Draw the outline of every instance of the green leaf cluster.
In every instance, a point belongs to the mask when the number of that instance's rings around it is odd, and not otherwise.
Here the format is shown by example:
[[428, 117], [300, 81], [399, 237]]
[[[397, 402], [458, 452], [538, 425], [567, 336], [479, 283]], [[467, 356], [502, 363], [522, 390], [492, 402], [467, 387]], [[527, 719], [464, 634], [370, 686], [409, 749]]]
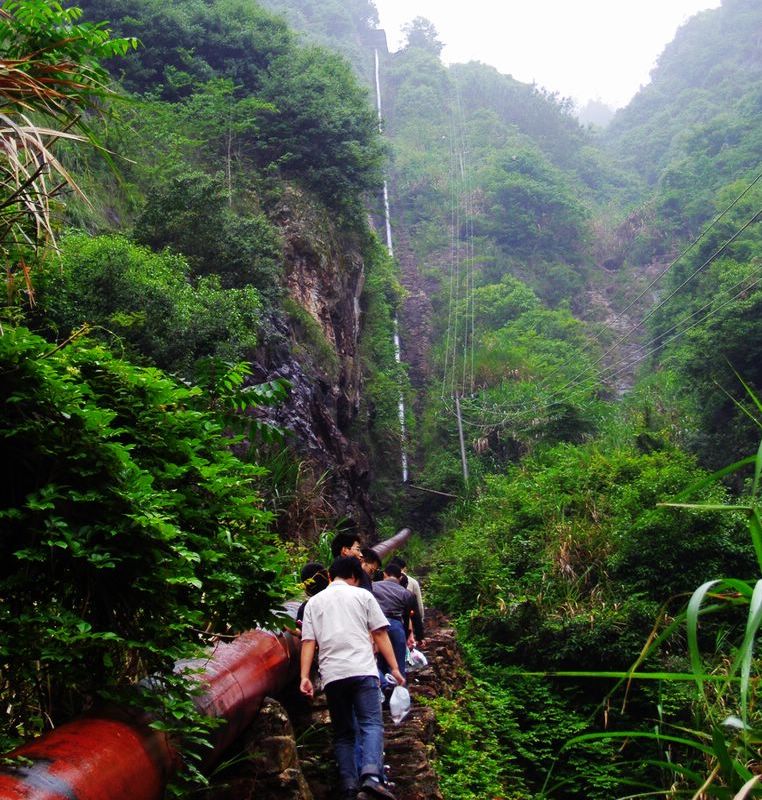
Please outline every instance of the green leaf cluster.
[[212, 177], [200, 172], [192, 172], [174, 178], [149, 192], [146, 204], [135, 225], [135, 236], [138, 242], [157, 250], [169, 249], [182, 254], [188, 261], [193, 276], [216, 275], [224, 288], [255, 287], [260, 293], [276, 296], [282, 261], [282, 247], [274, 227], [263, 214], [242, 214], [230, 208], [230, 195], [221, 176]]
[[100, 337], [120, 347], [113, 337], [117, 336], [130, 357], [191, 378], [195, 361], [206, 356], [215, 356], [228, 360], [237, 360], [253, 352], [257, 345], [262, 309], [261, 297], [253, 287], [223, 288], [217, 275], [211, 274], [192, 282], [188, 265], [183, 257], [167, 252], [156, 254], [120, 235], [88, 236], [84, 234], [71, 234], [62, 241], [60, 264], [50, 264], [37, 276], [38, 304], [36, 315], [40, 326], [55, 331], [61, 339], [85, 324], [97, 330]]
[[93, 137], [82, 115], [86, 109], [101, 113], [103, 96], [108, 95], [106, 73], [99, 62], [104, 56], [125, 53], [135, 42], [128, 39], [113, 39], [104, 26], [77, 22], [81, 12], [77, 8], [65, 9], [55, 0], [12, 0], [4, 3], [0, 20], [0, 47], [4, 56], [0, 68], [0, 110], [3, 116], [2, 151], [0, 158], [0, 251], [6, 264], [6, 287], [9, 298], [13, 299], [20, 287], [32, 298], [29, 268], [38, 251], [55, 241], [51, 203], [65, 189], [80, 191], [54, 152], [61, 140], [79, 142]]
[[[455, 354], [455, 364], [448, 363], [448, 375], [457, 377], [465, 370], [473, 370], [474, 387], [460, 402], [470, 471], [477, 475], [497, 471], [537, 449], [563, 441], [580, 443], [594, 435], [606, 418], [597, 395], [598, 387], [593, 346], [585, 326], [566, 309], [545, 309], [536, 294], [521, 281], [506, 274], [500, 282], [476, 287], [467, 305], [464, 301], [459, 305], [460, 326], [468, 325], [473, 314], [475, 336], [473, 350]], [[439, 491], [458, 492], [462, 481], [454, 410], [451, 398], [453, 387], [444, 380], [431, 385], [422, 430], [422, 446], [426, 461], [424, 484]], [[437, 353], [438, 369], [444, 374], [445, 353]]]
[[[653, 451], [589, 445], [560, 445], [538, 453], [502, 474], [486, 476], [475, 498], [459, 511], [436, 550], [428, 587], [428, 601], [454, 615], [472, 668], [486, 683], [482, 701], [489, 707], [502, 702], [502, 712], [489, 715], [489, 724], [478, 723], [468, 736], [490, 737], [494, 719], [514, 732], [487, 748], [513, 753], [530, 796], [608, 798], [622, 793], [629, 780], [644, 788], [665, 779], [653, 762], [664, 756], [658, 742], [639, 741], [622, 752], [603, 735], [580, 746], [565, 746], [572, 737], [599, 730], [605, 721], [609, 730], [651, 730], [649, 721], [668, 709], [671, 724], [690, 724], [690, 699], [680, 687], [634, 686], [629, 693], [625, 711], [616, 712], [606, 699], [617, 683], [594, 672], [618, 670], [622, 676], [639, 657], [650, 630], [665, 627], [694, 586], [708, 575], [749, 574], [754, 570], [753, 553], [745, 537], [743, 516], [705, 509], [684, 514], [656, 506], [687, 485], [706, 477], [690, 458], [667, 447]], [[673, 636], [662, 651], [649, 653], [649, 664], [664, 671], [686, 671], [687, 651], [683, 639]], [[727, 493], [702, 483], [706, 498], [722, 505]], [[723, 636], [724, 624], [707, 627], [704, 642]], [[554, 678], [555, 671], [574, 671], [565, 677]], [[456, 769], [466, 770], [462, 753]], [[460, 711], [466, 725], [471, 712]]]

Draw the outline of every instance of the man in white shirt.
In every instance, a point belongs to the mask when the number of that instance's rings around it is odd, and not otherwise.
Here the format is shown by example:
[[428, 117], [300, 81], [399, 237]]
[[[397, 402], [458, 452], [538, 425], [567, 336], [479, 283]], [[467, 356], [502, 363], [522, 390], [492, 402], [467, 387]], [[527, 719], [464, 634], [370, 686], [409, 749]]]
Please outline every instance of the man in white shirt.
[[[399, 670], [388, 634], [388, 622], [372, 593], [357, 588], [363, 575], [360, 561], [353, 556], [336, 558], [330, 569], [331, 585], [309, 600], [305, 606], [302, 633], [300, 690], [308, 697], [313, 696], [313, 686], [309, 676], [315, 650], [317, 645], [319, 671], [323, 682], [332, 724], [335, 754], [344, 798], [366, 797], [395, 799], [383, 782], [383, 723], [378, 675], [371, 639], [392, 668], [391, 673], [401, 686], [406, 682]], [[358, 772], [355, 751], [356, 738], [363, 758]]]

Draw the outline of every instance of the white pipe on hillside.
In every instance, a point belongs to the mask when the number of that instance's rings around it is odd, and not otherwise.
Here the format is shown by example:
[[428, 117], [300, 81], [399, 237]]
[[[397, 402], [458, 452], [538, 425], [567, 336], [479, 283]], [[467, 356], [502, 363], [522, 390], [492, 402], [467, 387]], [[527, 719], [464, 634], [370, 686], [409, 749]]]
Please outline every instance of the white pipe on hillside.
[[[402, 482], [407, 483], [409, 475], [408, 468], [407, 442], [404, 393], [400, 391], [398, 403], [398, 415], [400, 427], [401, 443], [401, 458]], [[385, 217], [386, 241], [387, 249], [390, 257], [394, 257], [392, 234], [390, 219], [390, 208], [387, 182], [384, 178], [383, 185], [384, 211]], [[378, 49], [375, 49], [375, 73], [377, 108], [379, 131], [382, 131], [382, 109], [380, 83], [380, 66]], [[394, 343], [395, 359], [397, 364], [401, 364], [401, 350], [398, 319], [396, 313], [393, 320], [394, 326]]]

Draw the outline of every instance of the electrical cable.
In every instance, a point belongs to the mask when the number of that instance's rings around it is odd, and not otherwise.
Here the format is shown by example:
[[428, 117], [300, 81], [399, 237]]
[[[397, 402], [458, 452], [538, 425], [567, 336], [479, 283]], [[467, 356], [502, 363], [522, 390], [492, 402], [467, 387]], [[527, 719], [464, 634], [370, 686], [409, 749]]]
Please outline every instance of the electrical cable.
[[[550, 397], [561, 397], [581, 383], [589, 383], [590, 379], [600, 380], [600, 373], [590, 377], [583, 378], [589, 373], [608, 355], [616, 349], [636, 330], [640, 327], [713, 261], [752, 224], [760, 219], [762, 215], [762, 209], [760, 209], [738, 230], [727, 240], [687, 278], [666, 297], [650, 310], [641, 321], [620, 337], [612, 346], [560, 388]], [[556, 367], [551, 374], [556, 374], [565, 366], [571, 363], [570, 359]], [[540, 383], [540, 388], [544, 388], [547, 383], [547, 379]], [[509, 409], [506, 405], [505, 410]]]
[[[672, 269], [704, 238], [721, 219], [741, 201], [762, 178], [762, 172], [760, 172], [729, 205], [725, 207], [679, 255], [668, 264], [648, 285], [644, 290], [621, 311], [614, 318], [614, 322], [623, 318], [624, 314], [638, 302]], [[601, 360], [619, 345], [662, 306], [669, 298], [667, 298], [649, 312], [639, 325], [633, 327], [611, 346], [595, 363]], [[573, 359], [569, 359], [558, 365], [548, 374], [541, 379], [541, 385], [547, 385], [548, 381], [571, 363]], [[591, 346], [600, 340], [604, 332], [600, 332], [590, 341]], [[717, 257], [715, 253], [711, 258]], [[699, 270], [703, 269], [706, 263]], [[727, 246], [728, 242], [722, 247]]]
[[[625, 358], [616, 365], [619, 369], [604, 377], [603, 380], [610, 380], [660, 351], [669, 344], [677, 340], [743, 296], [762, 282], [762, 269], [758, 269], [752, 276], [746, 276], [732, 287], [730, 291], [747, 282], [750, 277], [758, 276], [752, 283], [742, 287], [738, 292], [692, 324], [665, 340], [660, 341], [648, 350], [634, 358]], [[512, 417], [519, 417], [524, 413], [531, 412], [535, 417], [539, 411], [562, 405], [559, 401], [546, 401], [542, 403], [529, 406], [518, 407]], [[476, 423], [464, 417], [463, 421], [470, 426], [488, 430], [492, 430], [504, 426], [511, 418], [505, 414], [500, 422], [484, 423]], [[593, 384], [598, 382], [598, 378], [590, 378], [585, 382], [581, 382], [575, 387], [577, 391], [591, 389]], [[680, 325], [700, 313], [712, 304], [708, 303], [689, 316], [680, 321]], [[575, 392], [571, 391], [563, 400], [567, 401], [574, 398]], [[649, 344], [655, 344], [664, 334], [653, 339]], [[666, 334], [675, 329], [677, 325], [665, 332]]]
[[605, 352], [583, 371], [573, 378], [566, 386], [562, 387], [561, 391], [572, 385], [577, 378], [584, 374], [599, 363], [635, 331], [639, 328], [659, 310], [667, 304], [671, 299], [703, 270], [753, 223], [759, 221], [762, 214], [761, 208], [735, 233], [727, 240], [687, 278], [666, 297], [654, 306], [642, 319], [620, 338]]
[[[613, 322], [621, 320], [627, 312], [633, 307], [672, 269], [701, 241], [724, 216], [737, 205], [762, 178], [762, 172], [760, 172], [733, 201], [720, 212], [680, 253], [677, 257], [670, 262], [640, 293], [637, 297], [615, 316]], [[570, 362], [558, 366], [550, 375], [546, 376], [543, 381], [549, 379]], [[603, 336], [601, 331], [592, 339], [591, 344], [595, 344]]]

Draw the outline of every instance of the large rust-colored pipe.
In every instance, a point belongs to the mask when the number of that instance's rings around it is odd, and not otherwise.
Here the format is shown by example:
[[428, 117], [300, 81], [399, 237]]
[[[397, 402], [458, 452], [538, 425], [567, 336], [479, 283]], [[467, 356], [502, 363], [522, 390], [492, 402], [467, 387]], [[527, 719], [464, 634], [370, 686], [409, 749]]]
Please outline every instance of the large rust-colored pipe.
[[[21, 757], [17, 767], [0, 767], [0, 800], [161, 800], [168, 780], [179, 765], [178, 755], [164, 734], [149, 727], [150, 719], [143, 715], [116, 710], [92, 715], [67, 723], [8, 754], [8, 758]], [[176, 672], [187, 672], [204, 687], [196, 702], [202, 713], [227, 721], [214, 735], [211, 752], [204, 760], [205, 766], [213, 765], [227, 746], [251, 723], [265, 696], [277, 693], [298, 675], [298, 641], [289, 635], [256, 630], [242, 634], [231, 642], [219, 644], [204, 658], [176, 664]], [[382, 558], [405, 543], [411, 534], [410, 529], [404, 529], [374, 548]]]
[[402, 528], [397, 534], [377, 544], [372, 547], [382, 561], [394, 550], [402, 547], [412, 535], [412, 531], [408, 528]]
[[[0, 769], [0, 799], [5, 800], [160, 800], [167, 781], [178, 765], [177, 755], [164, 734], [149, 728], [147, 718], [107, 712], [68, 723], [17, 749], [9, 757], [22, 757], [19, 767]], [[289, 635], [277, 635], [260, 629], [243, 634], [231, 642], [217, 645], [206, 658], [177, 664], [176, 671], [197, 670], [193, 678], [204, 687], [197, 703], [202, 713], [227, 720], [215, 734], [212, 753], [204, 760], [209, 766], [216, 761], [220, 753], [250, 724], [265, 696], [276, 693], [298, 674], [298, 642]]]

